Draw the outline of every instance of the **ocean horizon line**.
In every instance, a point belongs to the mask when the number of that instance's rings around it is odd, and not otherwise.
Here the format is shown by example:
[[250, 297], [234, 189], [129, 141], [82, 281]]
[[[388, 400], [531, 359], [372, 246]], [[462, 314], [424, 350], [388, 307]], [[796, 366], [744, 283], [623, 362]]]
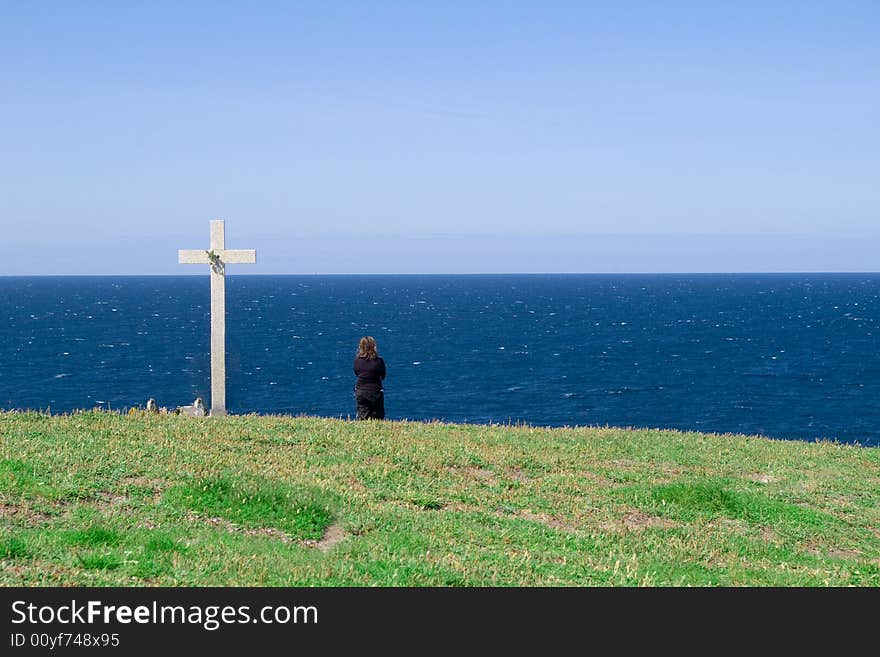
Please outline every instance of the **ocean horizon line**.
[[[321, 276], [344, 277], [473, 277], [504, 276], [793, 276], [818, 276], [879, 275], [880, 270], [800, 270], [768, 271], [753, 270], [749, 271], [699, 271], [695, 272], [679, 271], [659, 272], [655, 271], [601, 272], [469, 272], [310, 272], [288, 273], [228, 273], [226, 277], [245, 277], [249, 278], [270, 277], [310, 277]], [[20, 278], [199, 278], [207, 273], [142, 274], [96, 273], [94, 274], [0, 274], [0, 279]]]

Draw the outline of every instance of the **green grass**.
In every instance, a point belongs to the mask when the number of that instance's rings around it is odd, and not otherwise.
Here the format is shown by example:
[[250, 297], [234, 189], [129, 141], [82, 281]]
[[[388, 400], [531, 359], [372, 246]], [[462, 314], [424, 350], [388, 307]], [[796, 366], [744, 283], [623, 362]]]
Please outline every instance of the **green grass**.
[[97, 553], [82, 555], [77, 555], [77, 560], [82, 568], [88, 570], [114, 570], [122, 566], [123, 562], [117, 555], [111, 553], [107, 554]]
[[0, 559], [10, 560], [27, 556], [28, 552], [26, 542], [20, 538], [13, 536], [0, 541]]
[[315, 493], [303, 492], [283, 483], [243, 481], [228, 477], [203, 479], [171, 488], [164, 497], [167, 502], [179, 509], [189, 509], [205, 516], [217, 516], [249, 528], [270, 527], [276, 528], [302, 539], [319, 539], [332, 521], [332, 513], [314, 500]]
[[88, 546], [117, 545], [122, 541], [122, 537], [119, 532], [99, 526], [94, 526], [83, 529], [73, 530], [64, 534], [64, 539], [69, 545], [76, 546]]
[[151, 586], [845, 586], [880, 586], [880, 449], [741, 436], [603, 428], [554, 429], [403, 422], [350, 422], [323, 418], [250, 416], [204, 419], [94, 411], [63, 416], [34, 413], [0, 413], [0, 585]]
[[695, 483], [679, 483], [655, 486], [650, 489], [650, 503], [644, 506], [659, 515], [691, 521], [700, 517], [711, 518], [725, 517], [743, 519], [755, 524], [773, 525], [784, 522], [802, 523], [820, 528], [833, 523], [833, 518], [825, 513], [775, 500], [759, 493], [734, 491], [735, 482], [724, 482], [706, 481]]

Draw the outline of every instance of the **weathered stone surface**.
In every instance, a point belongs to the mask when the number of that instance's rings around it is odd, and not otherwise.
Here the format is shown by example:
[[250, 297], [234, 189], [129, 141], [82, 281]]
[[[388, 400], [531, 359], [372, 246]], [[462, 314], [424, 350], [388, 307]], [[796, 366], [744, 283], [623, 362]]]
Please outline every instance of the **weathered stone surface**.
[[205, 417], [207, 414], [202, 398], [198, 396], [192, 405], [178, 407], [178, 414], [193, 417]]

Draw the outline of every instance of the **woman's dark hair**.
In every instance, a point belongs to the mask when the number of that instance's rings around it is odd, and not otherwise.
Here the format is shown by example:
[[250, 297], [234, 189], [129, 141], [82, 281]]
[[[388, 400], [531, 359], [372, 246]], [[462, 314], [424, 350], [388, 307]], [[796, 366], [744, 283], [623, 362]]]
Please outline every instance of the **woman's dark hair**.
[[376, 341], [372, 336], [366, 336], [360, 339], [358, 350], [357, 357], [367, 359], [375, 359], [378, 357]]

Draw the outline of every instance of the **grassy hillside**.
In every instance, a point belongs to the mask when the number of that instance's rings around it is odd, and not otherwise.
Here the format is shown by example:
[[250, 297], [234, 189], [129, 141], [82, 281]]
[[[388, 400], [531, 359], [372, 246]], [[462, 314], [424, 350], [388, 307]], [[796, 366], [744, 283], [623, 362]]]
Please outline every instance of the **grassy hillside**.
[[88, 412], [64, 416], [0, 412], [0, 585], [14, 585], [329, 585], [478, 586], [591, 585], [880, 585], [880, 449], [665, 431], [580, 428], [566, 429], [387, 422], [353, 422], [316, 418], [249, 416], [212, 419]]

